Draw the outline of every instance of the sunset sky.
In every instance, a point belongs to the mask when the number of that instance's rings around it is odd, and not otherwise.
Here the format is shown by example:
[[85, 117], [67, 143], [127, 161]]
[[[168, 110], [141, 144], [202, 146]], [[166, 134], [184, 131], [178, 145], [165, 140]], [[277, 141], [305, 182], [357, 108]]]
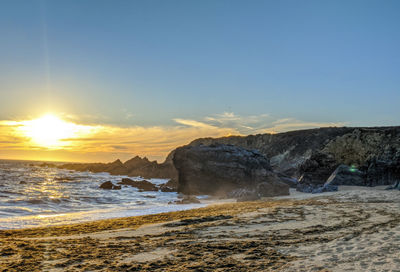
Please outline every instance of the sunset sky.
[[166, 0], [130, 1], [70, 0], [66, 1], [2, 0], [0, 6], [0, 158], [75, 161], [110, 161], [120, 157], [123, 161], [137, 154], [162, 161], [169, 151], [198, 137], [234, 135], [242, 135], [326, 126], [369, 126], [400, 125], [400, 1], [339, 0], [333, 1], [267, 1], [246, 1], [222, 0], [180, 1]]

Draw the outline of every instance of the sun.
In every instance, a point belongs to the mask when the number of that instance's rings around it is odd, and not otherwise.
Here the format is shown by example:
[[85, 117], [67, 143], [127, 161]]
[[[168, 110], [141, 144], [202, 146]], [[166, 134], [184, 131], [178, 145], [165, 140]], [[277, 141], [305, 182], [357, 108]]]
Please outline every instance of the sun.
[[37, 119], [22, 122], [21, 130], [26, 137], [30, 138], [33, 143], [42, 147], [51, 148], [60, 148], [68, 145], [68, 141], [64, 141], [66, 140], [79, 137], [82, 133], [83, 126], [78, 125], [71, 122], [65, 121], [53, 114], [47, 114]]

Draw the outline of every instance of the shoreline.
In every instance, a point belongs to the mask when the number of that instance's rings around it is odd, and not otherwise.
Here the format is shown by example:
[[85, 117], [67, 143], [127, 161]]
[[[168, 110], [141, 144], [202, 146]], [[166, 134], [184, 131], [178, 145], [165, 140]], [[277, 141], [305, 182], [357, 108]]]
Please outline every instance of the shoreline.
[[301, 193], [285, 197], [266, 198], [255, 202], [223, 203], [195, 209], [165, 213], [88, 222], [79, 224], [26, 229], [0, 230], [0, 270], [16, 271], [188, 271], [339, 271], [400, 270], [400, 193], [396, 191], [386, 191], [381, 188], [341, 187], [339, 192], [314, 195]]

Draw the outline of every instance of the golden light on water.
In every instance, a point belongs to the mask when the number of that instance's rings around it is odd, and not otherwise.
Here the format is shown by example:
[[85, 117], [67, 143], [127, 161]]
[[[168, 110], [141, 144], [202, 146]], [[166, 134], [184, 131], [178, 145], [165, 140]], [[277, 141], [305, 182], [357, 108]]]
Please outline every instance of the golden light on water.
[[52, 114], [47, 114], [37, 119], [26, 121], [22, 121], [20, 124], [20, 131], [24, 136], [29, 138], [33, 143], [42, 147], [53, 149], [62, 148], [71, 145], [71, 142], [68, 140], [76, 139], [87, 135], [91, 132], [92, 128], [88, 126], [78, 125], [71, 122], [66, 121]]

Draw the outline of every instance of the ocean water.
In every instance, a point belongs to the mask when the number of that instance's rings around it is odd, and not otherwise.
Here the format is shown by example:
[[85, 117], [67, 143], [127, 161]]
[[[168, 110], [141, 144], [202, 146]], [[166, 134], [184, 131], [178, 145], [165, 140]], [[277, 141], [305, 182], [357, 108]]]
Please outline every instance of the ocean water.
[[[114, 176], [107, 173], [101, 173], [79, 172], [54, 168], [40, 167], [39, 162], [19, 161], [10, 161], [0, 160], [0, 229], [12, 229], [56, 225], [75, 223], [103, 219], [141, 215], [189, 209], [205, 206], [204, 204], [194, 204], [184, 205], [168, 204], [168, 202], [177, 200], [178, 194], [173, 192], [139, 192], [136, 188], [129, 186], [122, 186], [122, 190], [103, 190], [99, 188], [100, 184], [106, 181], [111, 181], [115, 184], [125, 176]], [[165, 179], [150, 179], [149, 181], [155, 184], [161, 184], [169, 181]], [[140, 180], [140, 177], [130, 178]]]

